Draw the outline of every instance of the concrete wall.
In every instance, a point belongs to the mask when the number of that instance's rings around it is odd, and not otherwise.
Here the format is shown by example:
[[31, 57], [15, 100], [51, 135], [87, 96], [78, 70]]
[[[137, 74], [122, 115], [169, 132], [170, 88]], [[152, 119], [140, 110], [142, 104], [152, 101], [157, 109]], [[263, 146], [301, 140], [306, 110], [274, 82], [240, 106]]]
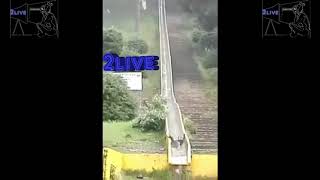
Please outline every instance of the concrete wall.
[[[168, 163], [167, 154], [139, 154], [121, 153], [105, 147], [104, 152], [108, 151], [107, 152], [107, 162], [104, 158], [104, 175], [104, 180], [110, 180], [110, 173], [111, 165], [115, 167], [115, 174], [120, 174], [121, 170], [144, 170], [148, 172], [152, 172], [154, 168], [155, 170], [168, 169], [169, 167]], [[191, 169], [192, 173], [192, 176], [197, 177], [197, 176], [216, 177], [218, 176], [218, 168], [217, 170], [218, 160], [217, 155], [207, 155], [193, 154], [192, 159], [191, 166], [187, 169]], [[106, 162], [106, 167], [105, 165]]]
[[122, 165], [123, 170], [144, 170], [150, 172], [154, 171], [153, 170], [153, 169], [158, 170], [164, 169], [169, 167], [168, 166], [167, 155], [165, 154], [123, 154], [123, 167]]
[[118, 152], [108, 148], [104, 149], [104, 157], [107, 152], [106, 160], [105, 157], [103, 160], [103, 180], [109, 180], [110, 178], [110, 174], [111, 166], [112, 164], [115, 168], [115, 174], [119, 174], [121, 172], [123, 160], [122, 159], [122, 153]]
[[218, 177], [218, 167], [217, 169], [218, 163], [218, 155], [194, 154], [192, 155], [192, 159], [191, 166], [192, 176], [201, 176], [214, 177]]

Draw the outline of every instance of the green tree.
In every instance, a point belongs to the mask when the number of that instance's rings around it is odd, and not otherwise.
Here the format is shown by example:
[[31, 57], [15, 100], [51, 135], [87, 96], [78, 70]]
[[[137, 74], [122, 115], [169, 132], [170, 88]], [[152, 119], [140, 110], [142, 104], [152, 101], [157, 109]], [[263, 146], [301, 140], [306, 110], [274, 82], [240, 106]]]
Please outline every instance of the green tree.
[[148, 45], [144, 40], [140, 39], [136, 39], [132, 40], [129, 40], [127, 44], [128, 51], [129, 50], [136, 52], [140, 54], [144, 54], [148, 52]]
[[192, 35], [192, 40], [194, 43], [198, 43], [199, 42], [202, 35], [201, 31], [197, 30], [199, 29], [194, 29], [196, 30], [193, 30]]
[[217, 25], [217, 0], [201, 0], [201, 2], [200, 2], [197, 0], [192, 0], [191, 6], [192, 12], [197, 17], [198, 23], [203, 30], [208, 31], [212, 31]]
[[126, 56], [137, 56], [141, 55], [137, 52], [130, 50], [126, 47], [124, 48], [123, 49], [120, 55], [121, 56], [125, 57]]
[[135, 118], [136, 116], [136, 104], [132, 96], [130, 95], [125, 82], [122, 78], [108, 73], [104, 73], [103, 82], [103, 120], [106, 121], [129, 121]]
[[217, 48], [217, 33], [214, 31], [211, 32], [201, 31], [198, 29], [194, 29], [192, 35], [192, 40], [197, 51], [196, 52], [203, 55], [208, 51], [211, 50], [216, 50]]
[[202, 29], [206, 31], [210, 31], [217, 26], [217, 0], [200, 0], [202, 1], [196, 0], [178, 0], [178, 2], [181, 8], [185, 11], [193, 14], [197, 17], [198, 23], [198, 24], [201, 28]]
[[113, 28], [107, 29], [109, 30], [104, 31], [103, 38], [103, 50], [104, 54], [108, 52], [119, 54], [121, 54], [124, 43], [123, 42], [123, 38], [122, 33], [117, 30]]
[[212, 32], [204, 32], [206, 33], [202, 33], [202, 35], [200, 37], [199, 42], [201, 47], [205, 49], [210, 49], [217, 48], [217, 37], [216, 33]]
[[151, 103], [145, 102], [143, 108], [142, 106], [142, 111], [136, 120], [133, 126], [141, 129], [144, 131], [148, 131], [152, 130], [155, 131], [159, 131], [164, 130], [165, 126], [166, 111], [165, 100], [160, 97], [162, 96], [157, 95], [152, 99]]

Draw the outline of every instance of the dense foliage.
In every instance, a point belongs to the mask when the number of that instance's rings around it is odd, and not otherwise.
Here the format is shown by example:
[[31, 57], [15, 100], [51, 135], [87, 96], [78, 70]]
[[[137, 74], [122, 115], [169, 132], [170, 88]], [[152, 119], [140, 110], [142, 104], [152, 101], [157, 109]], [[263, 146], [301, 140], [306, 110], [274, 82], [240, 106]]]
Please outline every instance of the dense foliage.
[[136, 39], [132, 40], [129, 40], [127, 44], [128, 51], [129, 50], [136, 52], [140, 54], [144, 54], [148, 52], [148, 47], [147, 43], [144, 40], [140, 39]]
[[136, 127], [141, 129], [144, 131], [150, 131], [148, 130], [159, 131], [164, 130], [165, 126], [166, 111], [165, 100], [160, 97], [162, 96], [156, 95], [152, 100], [149, 104], [149, 102], [145, 102], [142, 108], [142, 110], [139, 116], [135, 121], [133, 127]]
[[109, 30], [104, 31], [103, 38], [103, 50], [104, 54], [108, 52], [116, 53], [117, 54], [121, 54], [123, 46], [124, 45], [122, 33], [117, 30], [113, 28], [107, 29]]
[[132, 96], [130, 95], [126, 84], [122, 78], [108, 73], [105, 73], [103, 79], [103, 120], [106, 121], [128, 121], [134, 119], [136, 116], [136, 104]]
[[212, 68], [217, 68], [218, 64], [218, 59], [216, 54], [215, 51], [209, 51], [209, 53], [208, 51], [202, 59], [202, 63], [203, 67], [207, 69]]

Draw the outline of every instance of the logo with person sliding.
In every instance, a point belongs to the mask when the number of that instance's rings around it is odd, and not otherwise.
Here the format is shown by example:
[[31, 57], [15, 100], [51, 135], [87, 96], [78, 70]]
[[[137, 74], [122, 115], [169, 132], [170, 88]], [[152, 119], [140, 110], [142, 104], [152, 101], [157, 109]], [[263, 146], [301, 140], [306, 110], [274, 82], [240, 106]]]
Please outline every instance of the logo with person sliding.
[[59, 38], [58, 17], [58, 11], [57, 0], [41, 1], [33, 1], [29, 4], [26, 0], [23, 2], [18, 2], [15, 0], [10, 0], [10, 38], [19, 37], [25, 37], [48, 38]]
[[262, 0], [262, 38], [271, 38], [275, 37], [278, 38], [292, 38], [297, 39], [295, 38], [310, 39], [311, 37], [311, 4], [310, 0], [304, 0], [291, 2], [285, 1], [287, 2], [280, 2], [280, 0], [277, 0], [277, 2], [268, 0]]

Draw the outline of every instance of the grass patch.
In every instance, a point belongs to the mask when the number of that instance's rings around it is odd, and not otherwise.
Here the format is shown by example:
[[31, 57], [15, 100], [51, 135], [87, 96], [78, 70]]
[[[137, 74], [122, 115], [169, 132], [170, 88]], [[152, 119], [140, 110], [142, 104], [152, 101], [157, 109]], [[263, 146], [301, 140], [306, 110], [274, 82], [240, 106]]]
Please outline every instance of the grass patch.
[[122, 171], [121, 175], [122, 179], [129, 180], [136, 180], [138, 176], [139, 177], [143, 177], [143, 179], [154, 180], [171, 180], [175, 179], [194, 180], [217, 180], [217, 178], [207, 177], [203, 177], [199, 176], [197, 177], [192, 177], [192, 173], [189, 171], [183, 170], [182, 174], [181, 172], [180, 178], [176, 173], [175, 174], [173, 169], [166, 169], [162, 170], [153, 170], [152, 172], [148, 172], [140, 170], [141, 171], [135, 170], [134, 171], [130, 170]]
[[164, 147], [164, 132], [142, 132], [136, 128], [132, 128], [132, 121], [128, 122], [103, 122], [103, 147], [110, 147], [117, 150], [124, 152], [162, 152]]
[[[162, 169], [164, 170], [154, 170], [151, 172], [147, 172], [144, 170], [133, 170], [135, 171], [130, 170], [124, 171], [122, 173], [122, 177], [126, 177], [123, 179], [127, 179], [129, 180], [133, 179], [137, 179], [137, 177], [143, 177], [143, 179], [162, 180], [169, 180], [176, 179], [175, 175], [171, 170], [167, 169]], [[187, 180], [191, 179], [190, 173], [189, 175], [188, 173], [187, 177], [181, 178]], [[185, 174], [184, 176], [186, 176]]]
[[122, 171], [122, 176], [124, 177], [135, 178], [135, 180], [138, 176], [143, 177], [145, 178], [143, 179], [148, 179], [163, 180], [170, 179], [170, 176], [171, 174], [168, 169], [163, 169], [165, 170], [153, 170], [152, 172], [148, 172], [144, 170], [128, 170]]

